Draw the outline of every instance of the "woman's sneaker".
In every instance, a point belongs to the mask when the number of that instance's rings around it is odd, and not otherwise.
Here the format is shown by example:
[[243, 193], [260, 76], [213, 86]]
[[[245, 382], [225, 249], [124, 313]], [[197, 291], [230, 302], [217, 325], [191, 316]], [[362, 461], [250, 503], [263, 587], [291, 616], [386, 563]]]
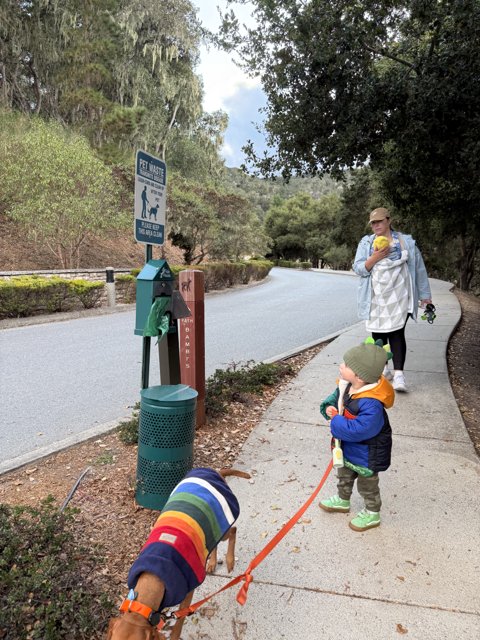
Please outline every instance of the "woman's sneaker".
[[395, 372], [392, 385], [395, 391], [405, 392], [409, 392], [406, 385], [405, 378], [403, 372]]
[[324, 500], [319, 503], [320, 508], [328, 512], [342, 512], [347, 513], [350, 509], [350, 501], [341, 499], [338, 495], [336, 495]]
[[380, 513], [368, 511], [367, 509], [364, 509], [358, 513], [356, 517], [351, 520], [349, 524], [350, 528], [356, 531], [364, 531], [371, 528], [376, 527], [380, 525]]
[[388, 365], [386, 365], [383, 371], [383, 375], [388, 381], [392, 381], [393, 379], [393, 374], [391, 370], [389, 370]]

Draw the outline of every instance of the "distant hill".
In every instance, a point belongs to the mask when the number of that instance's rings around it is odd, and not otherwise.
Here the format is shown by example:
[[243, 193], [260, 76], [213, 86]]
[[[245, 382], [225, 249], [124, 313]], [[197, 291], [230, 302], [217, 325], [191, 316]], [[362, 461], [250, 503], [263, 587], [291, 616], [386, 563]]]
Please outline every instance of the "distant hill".
[[254, 206], [262, 221], [269, 207], [273, 197], [277, 196], [283, 199], [287, 199], [301, 192], [310, 194], [313, 198], [320, 198], [331, 193], [342, 194], [343, 184], [328, 176], [311, 178], [292, 178], [287, 185], [280, 179], [276, 181], [267, 180], [245, 174], [240, 168], [226, 168], [224, 182], [227, 189], [244, 196]]

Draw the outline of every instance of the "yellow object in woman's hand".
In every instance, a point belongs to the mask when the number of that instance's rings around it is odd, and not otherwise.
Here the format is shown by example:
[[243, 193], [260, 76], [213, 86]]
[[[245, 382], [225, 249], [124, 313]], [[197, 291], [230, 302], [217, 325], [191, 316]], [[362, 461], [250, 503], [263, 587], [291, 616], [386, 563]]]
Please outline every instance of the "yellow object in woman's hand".
[[384, 249], [390, 245], [390, 243], [387, 237], [383, 236], [376, 236], [373, 242], [373, 246], [374, 250], [380, 250]]

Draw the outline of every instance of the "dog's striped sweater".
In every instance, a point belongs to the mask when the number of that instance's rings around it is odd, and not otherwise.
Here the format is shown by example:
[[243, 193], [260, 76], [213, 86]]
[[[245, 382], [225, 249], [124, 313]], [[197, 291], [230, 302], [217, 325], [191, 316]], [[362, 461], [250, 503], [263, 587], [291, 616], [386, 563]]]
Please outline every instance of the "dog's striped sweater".
[[238, 501], [220, 474], [210, 468], [197, 468], [189, 472], [181, 482], [175, 487], [155, 524], [147, 541], [130, 570], [128, 577], [128, 588], [134, 588], [141, 573], [146, 572], [152, 573], [165, 583], [165, 596], [160, 608], [173, 606], [181, 602], [188, 593], [202, 583], [206, 576], [205, 568], [207, 557], [228, 531], [238, 517], [240, 511]]

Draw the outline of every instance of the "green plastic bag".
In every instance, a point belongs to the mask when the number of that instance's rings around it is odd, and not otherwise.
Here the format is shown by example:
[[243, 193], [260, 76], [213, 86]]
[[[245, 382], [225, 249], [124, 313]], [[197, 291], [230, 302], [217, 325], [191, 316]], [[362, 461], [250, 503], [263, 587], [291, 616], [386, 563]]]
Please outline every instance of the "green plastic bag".
[[170, 298], [168, 297], [162, 296], [155, 299], [150, 311], [144, 328], [143, 335], [145, 337], [154, 337], [159, 336], [159, 340], [167, 333], [169, 326], [169, 316], [165, 314], [165, 312], [170, 302]]

